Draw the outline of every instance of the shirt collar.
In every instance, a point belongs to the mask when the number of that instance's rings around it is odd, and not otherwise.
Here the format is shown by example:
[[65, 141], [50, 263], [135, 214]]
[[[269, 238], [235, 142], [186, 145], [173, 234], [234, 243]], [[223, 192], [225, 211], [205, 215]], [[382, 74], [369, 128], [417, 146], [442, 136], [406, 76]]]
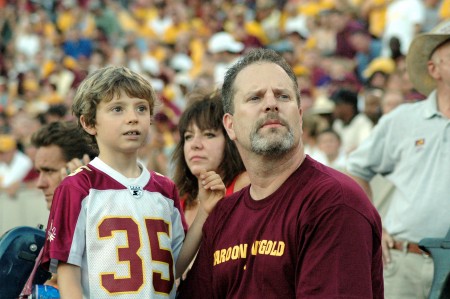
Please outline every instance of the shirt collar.
[[429, 119], [435, 116], [439, 116], [440, 114], [439, 110], [438, 112], [437, 101], [436, 90], [435, 90], [431, 92], [426, 100], [425, 106], [423, 112], [423, 114], [424, 118]]

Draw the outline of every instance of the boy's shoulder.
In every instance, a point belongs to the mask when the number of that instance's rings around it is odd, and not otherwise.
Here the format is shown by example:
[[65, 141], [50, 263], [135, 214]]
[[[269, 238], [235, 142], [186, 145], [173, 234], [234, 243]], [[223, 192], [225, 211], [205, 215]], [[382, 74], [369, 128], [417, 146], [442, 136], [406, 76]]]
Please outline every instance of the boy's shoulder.
[[90, 189], [103, 190], [119, 190], [127, 188], [122, 184], [116, 180], [106, 172], [102, 170], [91, 164], [88, 164], [80, 167], [71, 173], [61, 182], [60, 186], [67, 186], [72, 189], [75, 188], [89, 192]]
[[145, 187], [152, 191], [157, 191], [163, 194], [169, 194], [171, 197], [175, 191], [176, 193], [176, 186], [174, 182], [168, 177], [155, 171], [149, 170], [150, 174], [150, 179], [148, 185]]
[[92, 182], [94, 177], [99, 175], [98, 174], [98, 170], [90, 165], [88, 164], [89, 165], [84, 165], [78, 168], [71, 173], [67, 175], [67, 177], [63, 180], [61, 184], [68, 184], [74, 186], [81, 186], [85, 185], [90, 182]]

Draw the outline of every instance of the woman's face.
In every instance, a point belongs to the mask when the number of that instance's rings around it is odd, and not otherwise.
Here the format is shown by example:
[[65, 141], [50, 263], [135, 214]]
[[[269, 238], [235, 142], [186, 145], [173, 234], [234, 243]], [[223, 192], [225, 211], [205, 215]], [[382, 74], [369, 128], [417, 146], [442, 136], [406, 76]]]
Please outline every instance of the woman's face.
[[225, 142], [225, 137], [221, 129], [217, 130], [209, 129], [201, 131], [196, 124], [191, 124], [187, 129], [184, 135], [184, 154], [186, 162], [191, 172], [198, 177], [202, 169], [209, 171], [213, 170], [220, 173], [218, 168], [222, 161], [224, 154]]

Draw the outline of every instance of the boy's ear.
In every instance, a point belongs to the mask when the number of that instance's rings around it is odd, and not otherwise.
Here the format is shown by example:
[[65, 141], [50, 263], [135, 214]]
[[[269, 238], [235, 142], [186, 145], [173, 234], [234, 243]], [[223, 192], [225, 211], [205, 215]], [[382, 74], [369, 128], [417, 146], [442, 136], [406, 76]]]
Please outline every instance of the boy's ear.
[[96, 130], [95, 126], [91, 126], [86, 123], [86, 119], [85, 119], [84, 115], [81, 115], [79, 120], [84, 130], [89, 134], [95, 136], [96, 134]]

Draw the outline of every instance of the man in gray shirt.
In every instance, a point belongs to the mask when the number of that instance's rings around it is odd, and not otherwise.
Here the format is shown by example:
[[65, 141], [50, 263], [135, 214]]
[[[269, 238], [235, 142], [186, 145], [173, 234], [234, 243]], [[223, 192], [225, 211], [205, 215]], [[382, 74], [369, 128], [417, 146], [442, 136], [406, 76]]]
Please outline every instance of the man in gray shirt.
[[383, 234], [382, 241], [384, 270], [385, 298], [427, 298], [433, 278], [433, 266], [432, 259], [422, 253], [417, 244], [422, 238], [443, 238], [450, 227], [450, 53], [450, 21], [446, 21], [434, 28], [431, 32], [418, 35], [413, 41], [407, 55], [407, 67], [411, 81], [419, 92], [427, 96], [426, 100], [410, 104], [403, 104], [382, 118], [367, 140], [360, 145], [349, 157], [347, 167], [348, 171], [370, 196], [371, 192], [369, 182], [377, 173], [385, 176], [395, 187], [390, 206], [383, 220]]

